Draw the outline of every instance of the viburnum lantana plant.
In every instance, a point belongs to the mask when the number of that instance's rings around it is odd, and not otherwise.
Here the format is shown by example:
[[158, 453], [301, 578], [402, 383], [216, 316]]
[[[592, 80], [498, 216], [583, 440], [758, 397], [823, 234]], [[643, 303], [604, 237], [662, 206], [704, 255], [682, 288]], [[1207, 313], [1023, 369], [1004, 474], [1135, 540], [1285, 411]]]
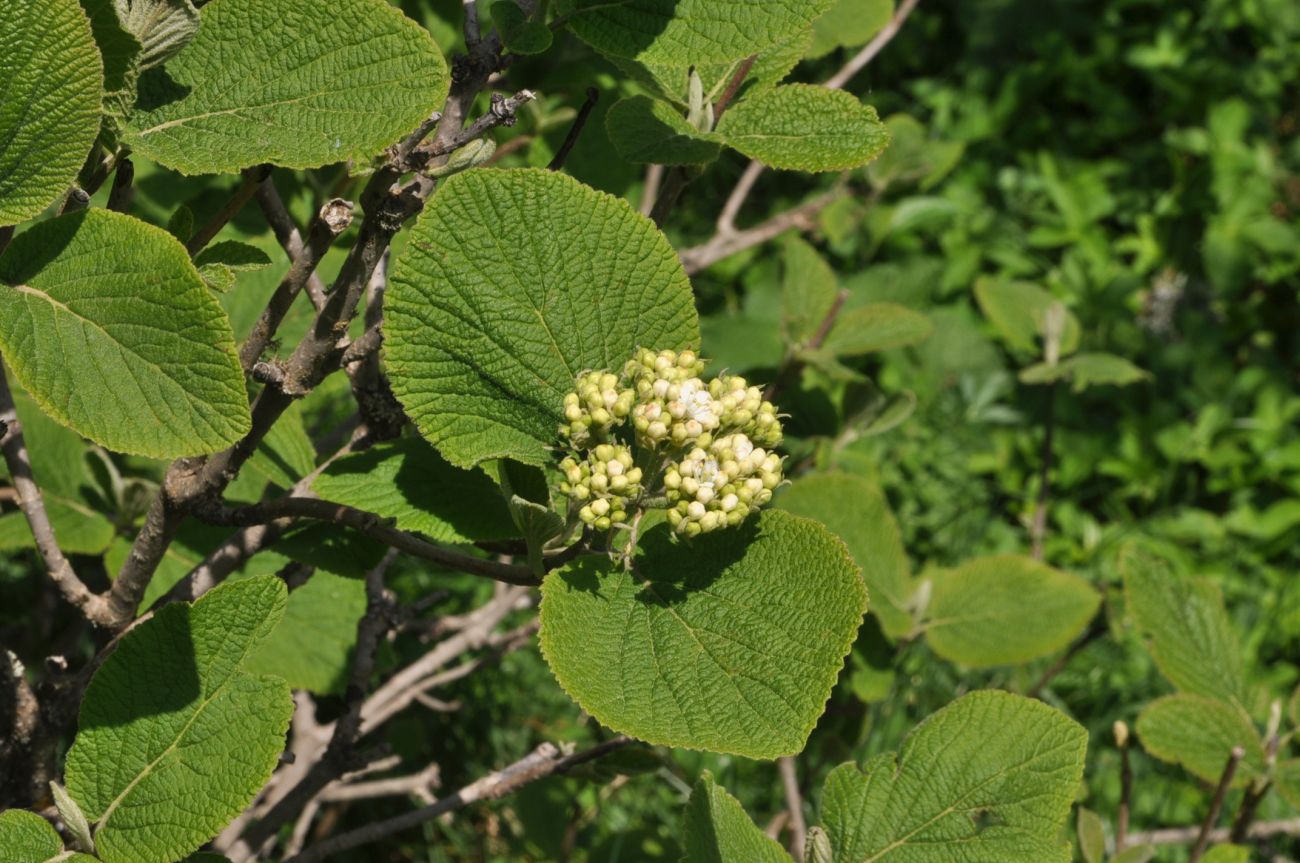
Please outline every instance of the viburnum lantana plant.
[[[842, 86], [871, 56], [862, 55], [824, 86], [784, 82], [833, 0], [773, 3], [564, 0], [453, 4], [460, 33], [430, 12], [421, 24], [384, 0], [3, 0], [0, 18], [0, 414], [8, 489], [0, 504], [14, 546], [33, 549], [52, 601], [31, 612], [32, 639], [4, 648], [0, 684], [0, 860], [124, 863], [273, 859], [309, 863], [404, 837], [409, 828], [632, 746], [689, 748], [765, 760], [800, 753], [823, 712], [866, 613], [869, 585], [889, 637], [915, 634], [925, 607], [835, 513], [839, 500], [875, 501], [816, 470], [811, 446], [787, 438], [771, 392], [796, 389], [803, 370], [849, 379], [841, 360], [928, 336], [925, 316], [884, 302], [853, 307], [814, 277], [790, 290], [788, 352], [762, 387], [728, 371], [707, 375], [691, 273], [791, 229], [804, 229], [889, 143], [886, 124]], [[831, 774], [816, 848], [836, 861], [956, 859], [960, 847], [984, 859], [1065, 860], [1059, 835], [1083, 767], [1084, 730], [1056, 710], [1016, 695], [978, 692], [918, 727], [900, 751]], [[579, 752], [544, 740], [521, 760], [430, 801], [437, 763], [396, 768], [376, 742], [441, 686], [530, 643], [535, 633], [550, 673], [604, 739]], [[747, 189], [764, 167], [834, 175], [826, 194], [746, 231], [733, 225], [746, 191], [729, 201], [717, 235], [679, 253], [661, 230], [691, 183], [728, 148], [752, 158]], [[691, 800], [683, 846], [689, 861], [785, 859], [707, 777]], [[581, 136], [597, 94], [568, 114], [570, 93], [542, 94], [526, 61], [559, 41], [619, 94], [594, 145]], [[1025, 581], [1063, 596], [1056, 615], [1012, 647], [1021, 661], [1060, 647], [1095, 611], [1095, 596], [1040, 566]], [[562, 172], [575, 146], [603, 146], [602, 159], [652, 165], [638, 207]], [[333, 802], [382, 794], [361, 777], [386, 769], [389, 796], [425, 798], [425, 806], [345, 828], [316, 815]], [[546, 159], [496, 147], [496, 137], [520, 120], [564, 132]], [[464, 592], [465, 613], [427, 618], [445, 588]], [[783, 490], [794, 452], [804, 476]], [[952, 604], [966, 582], [932, 597]]]

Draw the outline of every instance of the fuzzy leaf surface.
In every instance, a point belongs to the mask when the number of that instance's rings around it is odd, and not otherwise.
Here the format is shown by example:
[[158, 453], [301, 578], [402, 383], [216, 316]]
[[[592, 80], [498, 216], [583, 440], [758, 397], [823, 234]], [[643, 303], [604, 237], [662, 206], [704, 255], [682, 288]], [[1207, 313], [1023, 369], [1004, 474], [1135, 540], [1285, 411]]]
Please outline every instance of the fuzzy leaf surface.
[[4, 850], [6, 863], [50, 863], [54, 861], [61, 863], [96, 863], [95, 858], [79, 853], [65, 853], [62, 840], [52, 825], [37, 813], [16, 809], [10, 809], [0, 813], [0, 850]]
[[283, 618], [245, 665], [249, 673], [281, 676], [293, 689], [305, 689], [318, 694], [341, 693], [346, 682], [350, 659], [356, 640], [356, 627], [366, 608], [365, 583], [360, 580], [317, 569], [310, 579], [290, 594]]
[[778, 843], [764, 834], [753, 822], [737, 800], [714, 781], [706, 770], [693, 787], [687, 806], [684, 820], [683, 839], [686, 855], [684, 863], [790, 863], [791, 859]]
[[871, 601], [870, 612], [877, 616], [885, 633], [894, 639], [906, 635], [912, 629], [912, 617], [907, 608], [914, 586], [899, 527], [884, 496], [876, 485], [856, 476], [840, 473], [813, 473], [797, 479], [778, 496], [776, 505], [784, 510], [818, 521], [843, 540], [856, 563], [860, 566]]
[[0, 347], [16, 378], [46, 413], [89, 439], [115, 451], [165, 458], [213, 452], [236, 442], [251, 427], [248, 403], [229, 320], [204, 285], [184, 249], [169, 233], [128, 216], [95, 208], [44, 221], [16, 238], [0, 260], [0, 322]]
[[807, 84], [787, 84], [750, 96], [732, 107], [719, 120], [716, 131], [728, 145], [748, 156], [774, 168], [814, 172], [850, 169], [867, 164], [884, 150], [889, 140], [888, 132], [873, 107], [862, 105], [855, 96], [845, 92]]
[[89, 23], [77, 0], [6, 0], [0, 7], [0, 152], [0, 225], [18, 224], [38, 214], [71, 186], [88, 154], [100, 128], [100, 110], [104, 82], [102, 62]]
[[284, 583], [271, 575], [220, 585], [192, 604], [172, 603], [129, 633], [92, 679], [81, 706], [78, 735], [67, 757], [67, 788], [95, 827], [96, 854], [106, 863], [170, 863], [199, 848], [248, 805], [276, 768], [293, 706], [289, 688], [282, 679], [250, 675], [243, 666], [280, 620], [288, 596]]
[[1069, 863], [1071, 846], [1059, 838], [1083, 772], [1087, 735], [1082, 727], [1045, 703], [998, 691], [980, 691], [966, 695], [924, 720], [907, 736], [899, 752], [874, 756], [860, 768], [851, 762], [835, 768], [826, 778], [822, 802], [822, 822], [832, 841], [835, 863], [965, 863], [969, 861], [1020, 860], [1041, 863]]
[[778, 511], [765, 511], [757, 520], [685, 543], [673, 541], [665, 524], [645, 533], [632, 572], [604, 557], [585, 557], [547, 575], [542, 586], [541, 648], [560, 685], [591, 715], [610, 728], [653, 743], [770, 759], [801, 750], [824, 707], [867, 605], [860, 573], [842, 543], [817, 523]]
[[232, 172], [261, 163], [308, 169], [351, 159], [367, 159], [405, 135], [443, 104], [449, 81], [445, 61], [429, 33], [383, 0], [334, 0], [325, 14], [315, 0], [214, 0], [202, 8], [202, 25], [190, 43], [162, 69], [153, 69], [140, 77], [138, 102], [125, 136], [132, 148], [165, 165], [188, 174]]
[[503, 539], [519, 536], [500, 488], [481, 470], [457, 468], [446, 462], [431, 445], [420, 439], [410, 438], [378, 445], [334, 461], [314, 483], [312, 488], [323, 498], [393, 519], [399, 529], [423, 534], [439, 542], [468, 542]]
[[567, 22], [574, 33], [602, 53], [649, 63], [683, 66], [694, 64], [725, 63], [755, 54], [797, 33], [805, 32], [814, 19], [828, 8], [834, 0], [768, 0], [759, 4], [748, 0], [628, 0], [612, 3], [605, 0], [560, 0], [557, 11], [570, 16]]
[[1161, 673], [1179, 690], [1238, 705], [1246, 703], [1244, 662], [1236, 631], [1228, 617], [1219, 588], [1209, 580], [1183, 577], [1176, 574], [1162, 560], [1127, 549], [1121, 560], [1129, 611]]
[[1146, 705], [1137, 719], [1136, 730], [1144, 748], [1155, 757], [1180, 765], [1199, 778], [1210, 783], [1218, 782], [1233, 746], [1244, 747], [1245, 755], [1233, 778], [1233, 787], [1241, 787], [1262, 772], [1265, 759], [1259, 733], [1243, 710], [1225, 702], [1194, 694], [1179, 693], [1161, 698]]
[[654, 163], [666, 165], [698, 165], [714, 161], [721, 151], [721, 146], [711, 135], [694, 129], [672, 104], [645, 96], [634, 96], [618, 101], [606, 115], [606, 128], [610, 141], [623, 159], [636, 163]]
[[454, 465], [467, 468], [488, 459], [506, 457], [535, 466], [547, 462], [562, 416], [562, 401], [581, 371], [621, 368], [638, 346], [678, 349], [699, 344], [698, 323], [690, 284], [674, 251], [656, 227], [622, 200], [594, 190], [554, 171], [530, 170], [472, 170], [446, 180], [418, 220], [406, 250], [395, 262], [385, 306], [386, 363], [394, 391], [418, 429]]
[[942, 570], [934, 573], [932, 597], [927, 610], [926, 637], [933, 651], [946, 658], [974, 668], [1026, 662], [1064, 648], [1084, 627], [1097, 610], [1101, 596], [1082, 578], [1052, 568], [1024, 556], [999, 555], [974, 559], [953, 570]]

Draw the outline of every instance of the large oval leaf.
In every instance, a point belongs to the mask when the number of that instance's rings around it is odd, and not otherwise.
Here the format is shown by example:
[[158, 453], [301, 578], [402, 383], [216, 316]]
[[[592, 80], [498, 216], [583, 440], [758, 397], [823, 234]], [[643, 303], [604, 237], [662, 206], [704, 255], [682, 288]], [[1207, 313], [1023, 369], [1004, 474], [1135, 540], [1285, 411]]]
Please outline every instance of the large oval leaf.
[[558, 434], [563, 397], [583, 370], [621, 367], [637, 347], [680, 348], [699, 345], [698, 324], [690, 284], [675, 253], [655, 226], [622, 200], [593, 190], [562, 174], [540, 170], [476, 170], [449, 179], [419, 218], [406, 251], [396, 261], [386, 302], [385, 340], [387, 365], [394, 391], [419, 430], [453, 464], [466, 468], [490, 458], [507, 457], [542, 465]]
[[718, 122], [716, 132], [726, 143], [748, 156], [776, 168], [815, 172], [849, 169], [867, 164], [883, 151], [889, 140], [888, 130], [880, 121], [874, 108], [861, 104], [856, 97], [843, 91], [805, 84], [787, 84], [746, 98], [727, 111]]
[[231, 172], [263, 162], [303, 169], [374, 155], [414, 128], [444, 102], [449, 80], [443, 57], [429, 34], [384, 0], [332, 0], [326, 9], [314, 0], [215, 0], [202, 8], [202, 24], [193, 41], [163, 68], [151, 70], [140, 78], [138, 107], [130, 119], [126, 138], [136, 151], [187, 174]]
[[975, 668], [1026, 662], [1065, 647], [1088, 623], [1100, 603], [1100, 594], [1085, 580], [1022, 556], [1001, 555], [970, 560], [957, 569], [935, 572], [926, 628], [927, 641], [935, 652], [946, 658]]
[[50, 823], [36, 813], [15, 809], [11, 809], [0, 813], [0, 850], [4, 851], [6, 863], [49, 863], [54, 860], [63, 863], [95, 863], [95, 859], [85, 854], [65, 852], [63, 841]]
[[625, 0], [611, 3], [607, 0], [561, 0], [557, 8], [568, 17], [569, 26], [579, 37], [603, 53], [652, 63], [682, 66], [693, 64], [722, 63], [743, 58], [803, 32], [834, 0], [684, 0]]
[[716, 783], [706, 770], [693, 787], [687, 806], [683, 827], [684, 863], [790, 863], [790, 858], [776, 841], [770, 838], [756, 826], [736, 799]]
[[270, 777], [277, 764], [293, 707], [291, 692], [284, 680], [248, 674], [243, 665], [272, 631], [286, 608], [287, 592], [283, 582], [271, 575], [221, 585], [190, 605], [179, 603], [166, 606], [152, 618], [129, 633], [92, 679], [81, 706], [78, 735], [67, 757], [67, 788], [94, 826], [97, 855], [106, 863], [170, 863], [199, 848], [245, 808]]
[[1087, 731], [1063, 714], [1041, 702], [997, 691], [984, 691], [968, 694], [926, 719], [909, 734], [899, 752], [874, 756], [860, 769], [852, 762], [837, 767], [826, 778], [822, 802], [823, 824], [832, 841], [835, 863], [954, 863], [958, 861], [1032, 861], [1036, 863], [1069, 863], [1070, 844], [1059, 837], [1082, 776], [1087, 742]]
[[1214, 783], [1220, 778], [1233, 747], [1241, 746], [1245, 755], [1233, 779], [1233, 787], [1245, 785], [1265, 771], [1266, 758], [1259, 733], [1243, 709], [1216, 699], [1187, 693], [1178, 693], [1157, 699], [1144, 707], [1137, 720], [1136, 730], [1145, 749], [1157, 758], [1179, 764], [1205, 782]]
[[0, 5], [0, 129], [0, 225], [15, 224], [35, 216], [70, 187], [85, 160], [99, 130], [104, 68], [87, 18], [76, 0], [5, 0]]
[[542, 586], [541, 649], [561, 686], [591, 715], [610, 728], [653, 743], [770, 759], [800, 751], [822, 711], [866, 609], [866, 593], [858, 570], [841, 542], [816, 523], [779, 511], [765, 511], [758, 520], [686, 543], [672, 540], [665, 524], [646, 533], [631, 571], [603, 557], [588, 557], [548, 574]]
[[22, 386], [49, 415], [86, 437], [112, 450], [163, 458], [213, 452], [236, 442], [251, 427], [247, 397], [228, 318], [204, 285], [183, 247], [167, 232], [122, 214], [93, 208], [40, 223], [16, 238], [0, 260], [0, 323], [0, 349]]

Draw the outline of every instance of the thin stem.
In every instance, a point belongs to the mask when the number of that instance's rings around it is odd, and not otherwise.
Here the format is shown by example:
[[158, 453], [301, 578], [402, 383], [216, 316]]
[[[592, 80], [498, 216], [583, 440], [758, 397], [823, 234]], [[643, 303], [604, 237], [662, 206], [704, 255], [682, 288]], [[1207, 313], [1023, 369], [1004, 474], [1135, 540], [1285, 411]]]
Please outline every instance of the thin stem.
[[586, 92], [586, 99], [580, 108], [561, 146], [552, 160], [548, 165], [548, 169], [554, 171], [559, 170], [565, 163], [599, 98], [599, 90], [594, 87], [589, 87]]
[[79, 578], [62, 552], [45, 508], [41, 491], [34, 478], [22, 428], [7, 381], [4, 365], [0, 359], [0, 450], [18, 496], [18, 502], [34, 538], [37, 550], [50, 577], [64, 598], [94, 624], [102, 626], [111, 622], [111, 616], [103, 598], [91, 591]]
[[[268, 176], [258, 187], [255, 193], [255, 197], [264, 217], [290, 260], [291, 265], [303, 254], [304, 244], [300, 231], [279, 195], [272, 177]], [[313, 272], [307, 281], [306, 290], [318, 312], [324, 306], [326, 287], [317, 274]]]
[[639, 209], [642, 215], [649, 216], [655, 205], [658, 195], [659, 188], [662, 182], [665, 171], [664, 165], [652, 163], [646, 169], [641, 203]]
[[1055, 421], [1055, 407], [1057, 395], [1057, 382], [1048, 384], [1047, 399], [1044, 417], [1044, 431], [1040, 455], [1039, 488], [1031, 528], [1031, 555], [1033, 559], [1041, 561], [1043, 557], [1048, 504], [1050, 495], [1050, 474], [1053, 458], [1053, 445]]
[[1188, 863], [1198, 863], [1208, 846], [1210, 834], [1222, 808], [1226, 794], [1245, 752], [1243, 746], [1234, 746], [1230, 753], [1212, 799], [1210, 808], [1203, 822], [1199, 833], [1188, 858]]
[[679, 256], [687, 273], [694, 274], [723, 259], [744, 250], [768, 241], [792, 229], [802, 231], [812, 230], [816, 223], [815, 218], [821, 211], [846, 194], [844, 187], [837, 186], [798, 206], [776, 215], [751, 228], [726, 234], [717, 234], [705, 243], [682, 251]]
[[1115, 847], [1116, 855], [1127, 846], [1130, 823], [1133, 786], [1133, 777], [1129, 744], [1129, 733], [1127, 725], [1121, 722], [1116, 722], [1116, 736], [1121, 758], [1120, 775], [1120, 789], [1121, 793], [1117, 821]]
[[[1130, 834], [1127, 846], [1132, 847], [1147, 845], [1185, 845], [1199, 839], [1202, 827], [1196, 826], [1183, 828], [1170, 828]], [[1247, 830], [1246, 841], [1259, 840], [1277, 836], [1300, 837], [1300, 817], [1255, 823]], [[1220, 828], [1211, 831], [1208, 837], [1209, 843], [1219, 844], [1230, 841], [1230, 829]]]
[[786, 802], [786, 808], [789, 813], [790, 847], [791, 852], [796, 861], [801, 861], [806, 843], [807, 828], [803, 812], [803, 803], [798, 782], [796, 762], [792, 756], [785, 756], [778, 759], [778, 766]]
[[905, 0], [899, 6], [889, 22], [833, 76], [823, 84], [830, 89], [842, 89], [853, 77], [870, 63], [894, 38], [918, 4], [919, 0]]
[[[814, 334], [805, 347], [810, 350], [816, 350], [822, 346], [835, 324], [850, 294], [847, 289], [841, 289], [836, 295]], [[797, 354], [789, 354], [776, 375], [764, 392], [763, 398], [770, 401], [777, 393], [792, 383], [804, 363]]]
[[530, 783], [552, 775], [565, 773], [577, 766], [597, 759], [627, 746], [632, 742], [626, 737], [616, 737], [585, 750], [566, 755], [554, 744], [544, 743], [524, 758], [498, 771], [483, 777], [429, 806], [349, 831], [310, 847], [285, 863], [315, 863], [355, 848], [370, 844], [485, 799], [496, 799], [512, 793]]
[[716, 127], [717, 122], [733, 100], [753, 66], [757, 58], [757, 54], [749, 56], [740, 63], [725, 89], [714, 106], [714, 126]]
[[1088, 629], [1078, 638], [1069, 647], [1039, 678], [1026, 692], [1027, 697], [1038, 698], [1043, 689], [1062, 671], [1068, 666], [1069, 662], [1087, 646], [1104, 635], [1107, 631], [1103, 613], [1093, 619]]
[[126, 213], [134, 196], [133, 183], [135, 172], [133, 162], [128, 158], [124, 158], [119, 162], [114, 175], [114, 180], [107, 203], [107, 209], [122, 213]]
[[229, 222], [255, 194], [259, 185], [270, 175], [271, 165], [263, 165], [244, 170], [240, 184], [225, 205], [202, 227], [197, 231], [186, 244], [186, 248], [191, 257], [195, 257]]

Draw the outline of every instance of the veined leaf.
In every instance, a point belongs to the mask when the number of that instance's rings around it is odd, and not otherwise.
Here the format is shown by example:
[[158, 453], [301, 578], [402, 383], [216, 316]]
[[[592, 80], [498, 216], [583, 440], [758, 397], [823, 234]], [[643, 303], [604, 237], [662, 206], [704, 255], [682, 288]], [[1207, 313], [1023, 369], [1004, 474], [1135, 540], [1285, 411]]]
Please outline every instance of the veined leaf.
[[14, 225], [38, 214], [69, 188], [86, 159], [100, 127], [100, 111], [104, 80], [102, 62], [86, 17], [76, 0], [5, 0], [0, 5], [0, 113], [0, 225]]
[[645, 96], [634, 96], [620, 101], [613, 106], [606, 115], [606, 128], [610, 141], [623, 159], [636, 163], [655, 163], [667, 165], [687, 165], [704, 164], [716, 159], [721, 151], [721, 146], [710, 133], [704, 133], [694, 129], [673, 105]]
[[350, 659], [356, 640], [356, 627], [366, 608], [365, 583], [359, 580], [318, 569], [307, 581], [290, 594], [283, 617], [269, 636], [250, 657], [244, 668], [250, 673], [272, 675], [283, 678], [290, 687], [322, 694], [341, 693], [346, 682]]
[[1208, 580], [1179, 577], [1163, 561], [1132, 549], [1127, 549], [1121, 558], [1128, 608], [1160, 671], [1177, 689], [1242, 706], [1245, 702], [1244, 662], [1236, 633], [1227, 615], [1219, 588]]
[[1098, 814], [1087, 808], [1080, 806], [1077, 813], [1076, 826], [1076, 831], [1080, 852], [1085, 863], [1105, 863], [1105, 837], [1104, 822]]
[[[44, 494], [44, 503], [46, 512], [62, 551], [71, 554], [100, 554], [107, 548], [114, 538], [115, 528], [107, 518], [79, 501], [54, 494]], [[35, 541], [25, 516], [19, 510], [0, 515], [0, 551], [10, 551], [35, 547]]]
[[91, 28], [103, 62], [104, 76], [103, 114], [101, 128], [108, 141], [115, 142], [134, 104], [139, 73], [142, 48], [140, 41], [124, 27], [117, 11], [117, 0], [80, 0], [82, 8], [90, 19]]
[[1200, 779], [1213, 784], [1219, 780], [1234, 746], [1243, 746], [1245, 754], [1234, 776], [1232, 787], [1241, 787], [1262, 773], [1265, 759], [1259, 733], [1241, 707], [1200, 695], [1179, 693], [1161, 698], [1147, 704], [1138, 717], [1136, 729], [1144, 748], [1155, 757], [1181, 765]]
[[927, 609], [926, 636], [931, 648], [942, 657], [976, 668], [1025, 662], [1064, 648], [1084, 627], [1097, 610], [1101, 596], [1085, 580], [1022, 556], [1002, 555], [970, 560], [954, 570], [942, 570], [934, 573], [931, 599]]
[[394, 519], [398, 529], [421, 533], [439, 542], [467, 542], [511, 538], [519, 535], [500, 488], [482, 470], [455, 468], [424, 440], [410, 438], [374, 446], [366, 451], [335, 460], [315, 482], [312, 488], [323, 498]]
[[214, 0], [203, 7], [201, 27], [189, 45], [162, 68], [140, 76], [138, 105], [128, 125], [127, 140], [135, 150], [165, 165], [189, 174], [229, 172], [266, 162], [296, 168], [311, 168], [352, 159], [368, 159], [415, 127], [444, 102], [449, 80], [445, 62], [428, 32], [383, 0], [333, 0], [326, 14], [314, 0]]
[[278, 761], [294, 703], [284, 680], [250, 675], [243, 665], [276, 626], [284, 610], [288, 591], [279, 579], [266, 576], [220, 585], [191, 605], [178, 603], [167, 606], [129, 633], [91, 680], [81, 707], [78, 734], [67, 759], [67, 787], [95, 828], [96, 853], [106, 863], [170, 863], [199, 848], [248, 805], [269, 778]]
[[133, 218], [103, 209], [90, 209], [42, 222], [17, 237], [0, 260], [0, 350], [22, 386], [48, 414], [85, 437], [116, 451], [164, 458], [213, 452], [236, 442], [251, 427], [247, 398], [229, 321], [199, 277], [183, 247], [170, 234]]
[[200, 14], [190, 0], [114, 0], [118, 16], [124, 28], [140, 41], [142, 49], [139, 61], [141, 71], [160, 65], [176, 54], [190, 42], [200, 27]]
[[877, 616], [886, 635], [896, 639], [910, 633], [913, 623], [908, 606], [914, 587], [899, 528], [884, 496], [874, 484], [853, 475], [840, 473], [815, 473], [798, 479], [778, 496], [776, 505], [785, 510], [818, 521], [843, 540], [860, 568], [871, 600], [870, 612]]
[[61, 863], [96, 863], [96, 859], [86, 854], [65, 852], [62, 840], [52, 825], [37, 813], [16, 809], [10, 809], [0, 813], [0, 850], [4, 850], [6, 863], [50, 863], [54, 861]]
[[1088, 735], [1082, 727], [1045, 703], [997, 691], [980, 691], [964, 696], [923, 721], [907, 736], [899, 753], [886, 753], [872, 758], [860, 769], [852, 762], [835, 768], [826, 779], [822, 802], [822, 822], [832, 841], [835, 863], [955, 863], [968, 860], [1029, 861], [1036, 863], [1069, 863], [1070, 844], [1059, 839], [1082, 774]]
[[610, 728], [656, 744], [732, 753], [754, 758], [771, 758], [800, 751], [820, 714], [861, 621], [867, 598], [860, 575], [842, 543], [818, 524], [780, 511], [765, 511], [758, 520], [686, 543], [672, 540], [666, 524], [645, 533], [632, 571], [603, 557], [585, 557], [547, 575], [542, 588], [540, 647], [560, 685], [592, 716]]
[[837, 356], [854, 356], [917, 344], [930, 336], [935, 328], [926, 315], [898, 304], [882, 302], [869, 304], [845, 311], [839, 316], [824, 343], [823, 349]]
[[862, 105], [856, 97], [845, 92], [807, 84], [786, 84], [748, 97], [729, 109], [718, 122], [716, 131], [729, 146], [772, 167], [813, 172], [850, 169], [867, 164], [884, 150], [889, 140], [888, 132], [872, 107]]
[[522, 9], [514, 2], [493, 3], [490, 13], [507, 50], [516, 54], [531, 55], [544, 53], [551, 46], [553, 39], [551, 28], [541, 21], [529, 19]]
[[706, 770], [695, 784], [688, 802], [683, 827], [684, 863], [791, 863], [791, 859], [777, 842], [769, 838], [755, 825], [735, 798], [716, 783]]
[[894, 13], [894, 0], [836, 0], [827, 11], [816, 19], [813, 29], [814, 37], [808, 53], [809, 58], [821, 57], [839, 47], [853, 47], [864, 44], [888, 24]]
[[527, 464], [544, 464], [557, 437], [563, 398], [583, 370], [620, 369], [637, 347], [678, 349], [699, 344], [697, 317], [690, 285], [675, 253], [655, 226], [623, 201], [591, 189], [560, 173], [541, 170], [472, 170], [446, 180], [418, 220], [406, 251], [395, 262], [386, 302], [386, 363], [394, 391], [419, 430], [454, 465], [467, 468], [490, 458], [508, 457]]
[[614, 3], [603, 0], [562, 0], [556, 5], [576, 35], [603, 53], [650, 63], [684, 66], [691, 64], [724, 63], [754, 54], [807, 29], [814, 19], [828, 8], [834, 0], [768, 0], [759, 4], [748, 0], [630, 0]]

